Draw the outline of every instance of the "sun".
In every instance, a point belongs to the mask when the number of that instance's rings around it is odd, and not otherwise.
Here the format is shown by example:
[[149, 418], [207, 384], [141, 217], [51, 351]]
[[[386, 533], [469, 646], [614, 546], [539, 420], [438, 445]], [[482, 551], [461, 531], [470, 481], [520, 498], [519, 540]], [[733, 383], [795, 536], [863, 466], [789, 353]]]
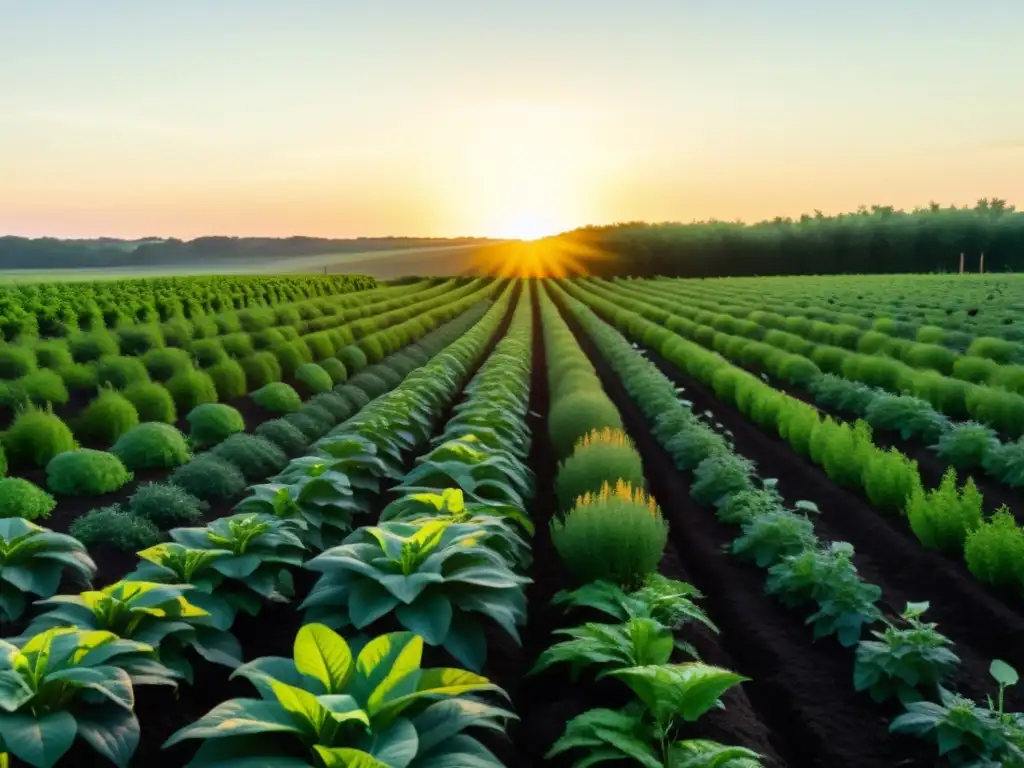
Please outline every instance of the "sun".
[[517, 240], [532, 241], [556, 234], [564, 230], [566, 226], [559, 227], [553, 216], [537, 211], [523, 211], [509, 218], [508, 223], [499, 226], [500, 231], [496, 233], [498, 237]]

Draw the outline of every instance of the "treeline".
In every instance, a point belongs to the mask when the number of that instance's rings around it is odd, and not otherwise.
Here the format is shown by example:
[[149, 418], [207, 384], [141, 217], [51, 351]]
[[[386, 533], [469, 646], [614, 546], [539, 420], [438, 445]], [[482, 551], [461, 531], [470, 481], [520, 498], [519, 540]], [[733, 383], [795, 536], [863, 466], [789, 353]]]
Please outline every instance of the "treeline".
[[303, 237], [273, 238], [203, 237], [189, 241], [149, 238], [137, 241], [122, 241], [106, 238], [95, 240], [64, 240], [52, 238], [35, 239], [8, 236], [0, 238], [0, 269], [33, 269], [97, 267], [120, 267], [199, 263], [229, 260], [245, 261], [311, 255], [470, 244], [487, 240], [471, 238], [418, 238], [396, 237], [337, 239]]
[[601, 276], [628, 275], [640, 276], [663, 275], [692, 277], [758, 275], [957, 272], [962, 252], [965, 256], [965, 271], [978, 272], [982, 252], [985, 271], [1024, 271], [1024, 214], [1000, 199], [982, 199], [973, 207], [942, 207], [934, 203], [927, 208], [904, 211], [888, 206], [861, 207], [857, 212], [828, 217], [819, 212], [796, 219], [779, 218], [754, 224], [712, 221], [687, 224], [673, 223], [651, 224], [637, 222], [598, 227], [585, 227], [550, 239], [551, 245], [560, 243], [575, 255], [593, 252], [586, 264], [589, 273]]

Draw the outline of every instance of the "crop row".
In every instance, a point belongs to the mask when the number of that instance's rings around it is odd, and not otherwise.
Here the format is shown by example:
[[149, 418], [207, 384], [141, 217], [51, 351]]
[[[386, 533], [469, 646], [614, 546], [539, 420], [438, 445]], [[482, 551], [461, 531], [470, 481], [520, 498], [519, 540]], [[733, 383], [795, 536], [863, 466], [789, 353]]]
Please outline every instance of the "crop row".
[[[578, 766], [623, 759], [649, 766], [676, 765], [759, 765], [757, 754], [741, 747], [727, 746], [705, 739], [687, 737], [694, 721], [719, 704], [720, 695], [745, 679], [734, 672], [699, 662], [695, 648], [678, 635], [686, 625], [695, 622], [715, 627], [691, 598], [699, 596], [691, 586], [656, 573], [668, 539], [668, 525], [654, 499], [647, 492], [641, 457], [623, 429], [621, 416], [604, 391], [594, 369], [545, 291], [540, 292], [540, 305], [549, 384], [549, 433], [555, 452], [561, 460], [554, 482], [560, 512], [551, 523], [552, 543], [574, 580], [574, 589], [557, 593], [553, 602], [574, 617], [588, 614], [601, 618], [558, 631], [564, 638], [543, 652], [534, 667], [534, 673], [564, 664], [572, 670], [571, 685], [586, 688], [605, 677], [622, 683], [623, 706], [589, 708], [569, 720], [546, 756], [574, 755]], [[681, 656], [692, 659], [681, 663], [671, 661]]]
[[[189, 679], [180, 651], [189, 645], [212, 662], [237, 666], [238, 646], [228, 632], [239, 612], [257, 613], [266, 599], [281, 600], [294, 590], [292, 568], [301, 565], [308, 552], [317, 552], [340, 521], [364, 511], [381, 483], [396, 476], [395, 452], [404, 453], [431, 433], [423, 424], [437, 418], [461, 386], [506, 312], [511, 295], [507, 293], [474, 328], [389, 393], [372, 402], [312, 447], [315, 452], [293, 460], [278, 477], [272, 500], [266, 497], [267, 486], [257, 486], [236, 514], [201, 528], [173, 529], [171, 542], [142, 552], [143, 561], [134, 575], [104, 590], [56, 600], [58, 607], [34, 620], [33, 627], [43, 630], [10, 646], [10, 680], [18, 676], [21, 658], [33, 657], [38, 676], [21, 682], [37, 691], [0, 718], [0, 736], [6, 749], [32, 765], [53, 765], [77, 736], [117, 764], [126, 765], [140, 738], [130, 699], [95, 695], [116, 686], [130, 695], [132, 686]], [[354, 670], [349, 671], [363, 707], [359, 722], [380, 714], [381, 698], [405, 697], [382, 708], [395, 715], [417, 696], [380, 685], [387, 676], [401, 687], [421, 678], [408, 667], [421, 642], [409, 635], [387, 634], [368, 645], [386, 656], [386, 647], [403, 653], [369, 663], [374, 651], [363, 651]], [[349, 652], [347, 645], [322, 625], [302, 629], [296, 647]], [[259, 660], [242, 668], [263, 692], [278, 685], [262, 685]], [[65, 680], [60, 700], [43, 702], [43, 687]], [[44, 629], [73, 615], [80, 630]], [[57, 645], [79, 650], [71, 656], [44, 652]], [[32, 731], [27, 739], [5, 725], [16, 722]], [[293, 691], [284, 704], [307, 698]], [[390, 725], [394, 716], [384, 715], [379, 724]], [[365, 680], [367, 662], [377, 670]], [[341, 703], [328, 695], [328, 707]], [[136, 632], [153, 642], [141, 644]], [[338, 662], [335, 654], [320, 660]], [[434, 673], [423, 671], [423, 683]], [[407, 723], [395, 735], [406, 735]], [[295, 659], [304, 673], [303, 659]], [[443, 685], [429, 690], [443, 693]]]
[[[586, 305], [591, 304], [638, 340], [658, 336], [654, 325], [624, 306], [613, 309], [581, 291], [576, 299], [563, 285], [553, 287], [559, 302], [574, 316], [619, 377], [649, 423], [653, 434], [683, 472], [691, 474], [690, 495], [698, 504], [712, 511], [720, 521], [741, 528], [730, 545], [730, 553], [767, 571], [765, 591], [786, 606], [803, 610], [816, 639], [834, 636], [840, 645], [855, 651], [853, 685], [879, 702], [897, 701], [903, 712], [892, 721], [890, 731], [926, 738], [951, 765], [1024, 766], [1022, 715], [1004, 711], [1003, 690], [1016, 682], [1016, 673], [1003, 662], [994, 661], [990, 670], [999, 687], [999, 697], [984, 704], [967, 700], [948, 689], [950, 679], [960, 663], [951, 641], [923, 619], [928, 603], [909, 603], [900, 617], [884, 618], [880, 608], [881, 588], [862, 580], [853, 563], [853, 547], [846, 542], [824, 542], [815, 535], [814, 516], [819, 511], [807, 502], [788, 509], [773, 480], [759, 478], [752, 463], [735, 452], [727, 439], [697, 418], [672, 384], [642, 353]], [[675, 362], [688, 353], [707, 356], [707, 352], [689, 343], [676, 346]]]
[[[852, 425], [824, 417], [812, 406], [779, 391], [710, 350], [672, 331], [678, 326], [668, 311], [652, 307], [645, 300], [564, 282], [562, 287], [616, 325], [699, 381], [713, 387], [717, 397], [733, 405], [760, 426], [773, 431], [790, 444], [797, 453], [820, 465], [837, 484], [861, 490], [876, 508], [905, 515], [910, 528], [924, 546], [964, 559], [971, 573], [982, 582], [1014, 593], [1024, 582], [1024, 531], [1004, 508], [987, 517], [983, 514], [984, 500], [971, 479], [958, 489], [954, 473], [935, 489], [926, 489], [916, 464], [896, 449], [884, 450], [874, 443], [869, 425], [860, 420]], [[659, 318], [664, 326], [647, 318]]]
[[322, 296], [328, 296], [376, 287], [376, 280], [365, 276], [336, 275], [332, 276], [252, 277], [230, 276], [140, 279], [85, 282], [52, 282], [16, 284], [0, 288], [0, 340], [11, 340], [21, 336], [62, 336], [74, 331], [113, 328], [127, 324], [165, 322], [177, 317], [188, 319], [256, 306], [269, 306]]

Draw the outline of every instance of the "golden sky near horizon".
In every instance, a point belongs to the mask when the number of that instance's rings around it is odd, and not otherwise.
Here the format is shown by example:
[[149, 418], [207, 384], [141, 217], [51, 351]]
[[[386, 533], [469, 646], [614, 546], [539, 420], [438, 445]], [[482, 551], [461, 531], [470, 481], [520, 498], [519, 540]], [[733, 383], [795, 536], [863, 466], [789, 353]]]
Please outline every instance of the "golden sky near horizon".
[[0, 233], [35, 236], [384, 235], [533, 237], [586, 224], [628, 220], [759, 219], [820, 209], [833, 213], [865, 204], [968, 203], [987, 195], [1024, 203], [1024, 116], [1017, 73], [1024, 71], [1024, 50], [1013, 34], [1024, 25], [1024, 3], [983, 0], [968, 6], [943, 0], [847, 3], [659, 0], [470, 3], [465, 0], [275, 3], [264, 0], [166, 4], [59, 0], [41, 5], [0, 0], [0, 16], [14, 33], [0, 48]]

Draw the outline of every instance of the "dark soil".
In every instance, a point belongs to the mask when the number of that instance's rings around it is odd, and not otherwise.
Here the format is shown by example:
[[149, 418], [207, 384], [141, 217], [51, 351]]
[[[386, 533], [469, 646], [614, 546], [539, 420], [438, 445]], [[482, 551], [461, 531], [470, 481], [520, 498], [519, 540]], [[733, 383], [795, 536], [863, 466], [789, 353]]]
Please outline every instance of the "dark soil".
[[[788, 610], [763, 593], [764, 572], [736, 560], [723, 551], [737, 533], [690, 500], [688, 479], [676, 470], [669, 455], [655, 441], [644, 418], [622, 384], [570, 315], [566, 318], [597, 369], [605, 389], [619, 409], [643, 459], [650, 488], [661, 504], [671, 527], [671, 538], [684, 562], [691, 581], [707, 595], [703, 605], [722, 631], [719, 641], [733, 669], [753, 679], [742, 685], [759, 723], [732, 723], [725, 733], [734, 733], [739, 744], [743, 733], [757, 734], [759, 724], [771, 730], [767, 739], [784, 765], [814, 767], [824, 766], [869, 767], [900, 765], [933, 765], [929, 752], [912, 741], [888, 735], [888, 721], [895, 712], [854, 691], [852, 683], [853, 653], [831, 639], [814, 642], [801, 614]], [[824, 484], [816, 468], [803, 466], [788, 447], [761, 442], [762, 435], [741, 416], [730, 419], [723, 405], [678, 371], [662, 367], [665, 372], [686, 388], [696, 410], [713, 409], [719, 421], [735, 433], [737, 451], [757, 461], [765, 474], [779, 477], [782, 493], [789, 499], [816, 499], [827, 517], [858, 516], [855, 496], [840, 512], [835, 501], [845, 492]], [[915, 584], [927, 584], [931, 573], [918, 571]], [[871, 510], [862, 510], [859, 515], [877, 518]], [[828, 530], [818, 530], [824, 538], [831, 538]]]

